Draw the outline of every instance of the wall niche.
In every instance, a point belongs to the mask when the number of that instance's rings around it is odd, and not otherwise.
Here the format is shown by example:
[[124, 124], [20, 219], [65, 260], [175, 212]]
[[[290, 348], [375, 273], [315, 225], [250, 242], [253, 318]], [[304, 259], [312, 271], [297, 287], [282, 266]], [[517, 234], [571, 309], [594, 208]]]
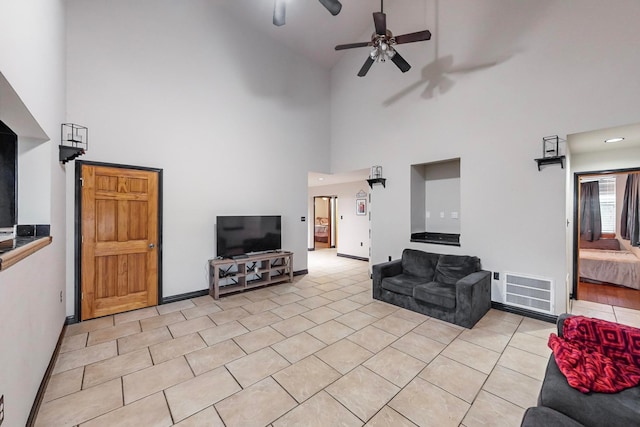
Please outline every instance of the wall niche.
[[431, 243], [447, 245], [460, 246], [460, 158], [411, 165], [411, 242]]

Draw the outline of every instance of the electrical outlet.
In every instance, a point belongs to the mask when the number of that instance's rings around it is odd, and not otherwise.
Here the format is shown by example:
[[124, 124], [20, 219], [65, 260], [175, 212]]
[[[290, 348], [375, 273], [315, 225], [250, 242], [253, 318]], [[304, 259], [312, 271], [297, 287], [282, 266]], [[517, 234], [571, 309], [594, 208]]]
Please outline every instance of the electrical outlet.
[[63, 301], [63, 291], [60, 291], [59, 299], [62, 304]]
[[493, 275], [493, 279], [495, 280], [499, 280], [499, 272], [494, 272]]
[[363, 242], [361, 242], [360, 244], [361, 248], [363, 246]]
[[4, 395], [0, 396], [0, 425], [2, 425], [4, 418], [5, 411], [4, 410]]
[[392, 261], [392, 257], [390, 256], [388, 256], [388, 260], [389, 262]]

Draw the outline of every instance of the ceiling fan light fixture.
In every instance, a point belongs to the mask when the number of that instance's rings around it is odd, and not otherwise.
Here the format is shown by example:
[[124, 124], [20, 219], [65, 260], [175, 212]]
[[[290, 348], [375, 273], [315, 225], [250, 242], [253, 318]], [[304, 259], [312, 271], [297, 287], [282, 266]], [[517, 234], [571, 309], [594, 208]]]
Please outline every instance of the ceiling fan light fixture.
[[396, 53], [395, 49], [391, 46], [389, 46], [387, 53], [387, 57], [390, 59], [394, 57]]
[[370, 54], [371, 58], [379, 62], [386, 62], [387, 59], [391, 59], [395, 56], [396, 52], [394, 48], [389, 44], [383, 42], [375, 46], [374, 47]]

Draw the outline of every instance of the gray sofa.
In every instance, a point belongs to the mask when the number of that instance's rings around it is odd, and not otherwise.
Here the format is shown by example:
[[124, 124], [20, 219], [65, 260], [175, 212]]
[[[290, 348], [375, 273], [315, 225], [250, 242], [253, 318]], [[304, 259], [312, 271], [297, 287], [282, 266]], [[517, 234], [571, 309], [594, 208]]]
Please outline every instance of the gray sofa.
[[479, 259], [474, 256], [448, 255], [432, 253], [411, 249], [404, 249], [401, 259], [379, 264], [373, 266], [373, 298], [379, 300], [471, 329], [479, 319], [491, 308], [491, 289], [490, 272], [481, 270]]
[[[571, 427], [575, 426], [596, 427], [604, 426], [611, 427], [621, 427], [640, 426], [640, 385], [617, 393], [599, 393], [595, 392], [583, 393], [571, 387], [558, 367], [552, 354], [549, 360], [538, 400], [538, 406], [527, 409], [522, 421], [521, 427], [545, 426], [562, 426]], [[557, 322], [558, 335], [562, 336], [564, 321], [570, 315], [565, 313], [559, 316]]]

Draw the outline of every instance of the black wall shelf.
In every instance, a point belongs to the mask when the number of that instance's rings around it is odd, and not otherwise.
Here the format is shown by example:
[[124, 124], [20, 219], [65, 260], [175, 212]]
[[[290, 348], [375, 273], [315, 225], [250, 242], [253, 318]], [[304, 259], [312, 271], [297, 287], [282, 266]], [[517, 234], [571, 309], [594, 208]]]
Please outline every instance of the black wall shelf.
[[541, 170], [541, 166], [545, 165], [554, 164], [560, 164], [563, 169], [564, 167], [564, 161], [565, 157], [564, 155], [562, 156], [557, 156], [541, 158], [533, 159], [537, 162], [539, 171]]
[[377, 183], [381, 183], [385, 189], [386, 187], [386, 178], [374, 178], [372, 179], [367, 179], [368, 185], [369, 183], [370, 188], [373, 188], [373, 184]]
[[82, 148], [60, 145], [59, 148], [60, 152], [59, 153], [59, 161], [64, 164], [71, 160], [76, 158], [81, 155], [85, 154], [85, 150]]

